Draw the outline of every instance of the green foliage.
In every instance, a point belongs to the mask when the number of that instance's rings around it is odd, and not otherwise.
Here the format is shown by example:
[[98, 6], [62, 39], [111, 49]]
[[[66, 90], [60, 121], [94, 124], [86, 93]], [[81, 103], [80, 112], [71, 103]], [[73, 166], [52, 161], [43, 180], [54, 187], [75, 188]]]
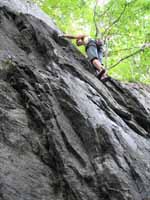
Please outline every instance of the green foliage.
[[[56, 22], [60, 29], [66, 33], [73, 34], [83, 33], [91, 35], [91, 38], [95, 36], [96, 27], [94, 21], [95, 18], [98, 30], [98, 37], [105, 39], [109, 36], [110, 40], [107, 40], [108, 55], [104, 59], [104, 63], [110, 68], [119, 60], [131, 54], [141, 48], [144, 43], [150, 43], [150, 0], [109, 0], [107, 4], [103, 5], [98, 4], [96, 6], [96, 0], [41, 0], [43, 1], [34, 0], [40, 5], [42, 9], [52, 17]], [[150, 48], [145, 48], [144, 50], [132, 56], [127, 59], [125, 59], [113, 68], [109, 70], [109, 74], [118, 79], [122, 80], [126, 80], [134, 82], [137, 81], [146, 83], [150, 83]], [[83, 48], [81, 51], [83, 52]]]

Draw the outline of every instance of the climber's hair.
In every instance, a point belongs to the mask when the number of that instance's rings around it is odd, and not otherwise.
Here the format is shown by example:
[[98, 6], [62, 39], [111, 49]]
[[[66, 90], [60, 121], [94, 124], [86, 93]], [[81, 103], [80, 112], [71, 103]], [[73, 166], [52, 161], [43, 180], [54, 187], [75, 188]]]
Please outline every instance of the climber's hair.
[[83, 45], [83, 40], [81, 39], [77, 39], [76, 41], [76, 45], [79, 46]]

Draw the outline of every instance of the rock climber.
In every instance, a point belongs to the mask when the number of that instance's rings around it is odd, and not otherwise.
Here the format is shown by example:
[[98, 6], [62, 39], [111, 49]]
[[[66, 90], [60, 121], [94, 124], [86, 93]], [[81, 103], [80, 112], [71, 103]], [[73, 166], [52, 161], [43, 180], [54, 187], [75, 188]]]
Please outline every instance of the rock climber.
[[83, 34], [75, 36], [70, 35], [66, 34], [60, 36], [62, 37], [70, 39], [76, 39], [76, 42], [77, 46], [81, 46], [83, 45], [85, 46], [85, 50], [87, 54], [88, 58], [88, 59], [96, 71], [96, 75], [102, 82], [106, 82], [110, 78], [107, 74], [106, 70], [104, 68], [102, 63], [103, 51], [103, 41], [98, 39], [99, 40], [95, 40], [86, 35]]

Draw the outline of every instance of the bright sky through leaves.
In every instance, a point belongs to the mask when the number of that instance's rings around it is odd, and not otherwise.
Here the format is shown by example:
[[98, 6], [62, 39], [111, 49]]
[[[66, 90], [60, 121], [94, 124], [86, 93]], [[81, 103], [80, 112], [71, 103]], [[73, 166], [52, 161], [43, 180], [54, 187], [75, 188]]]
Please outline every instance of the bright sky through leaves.
[[97, 0], [98, 5], [101, 5], [99, 6], [104, 5], [109, 1], [107, 0]]

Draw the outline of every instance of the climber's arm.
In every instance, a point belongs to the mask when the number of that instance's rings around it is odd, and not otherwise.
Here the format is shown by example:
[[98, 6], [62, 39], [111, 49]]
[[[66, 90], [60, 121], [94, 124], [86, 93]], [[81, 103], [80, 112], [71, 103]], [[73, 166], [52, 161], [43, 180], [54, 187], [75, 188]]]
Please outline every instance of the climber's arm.
[[82, 39], [88, 35], [81, 34], [76, 36], [65, 34], [63, 35], [62, 36], [62, 37], [70, 39]]

